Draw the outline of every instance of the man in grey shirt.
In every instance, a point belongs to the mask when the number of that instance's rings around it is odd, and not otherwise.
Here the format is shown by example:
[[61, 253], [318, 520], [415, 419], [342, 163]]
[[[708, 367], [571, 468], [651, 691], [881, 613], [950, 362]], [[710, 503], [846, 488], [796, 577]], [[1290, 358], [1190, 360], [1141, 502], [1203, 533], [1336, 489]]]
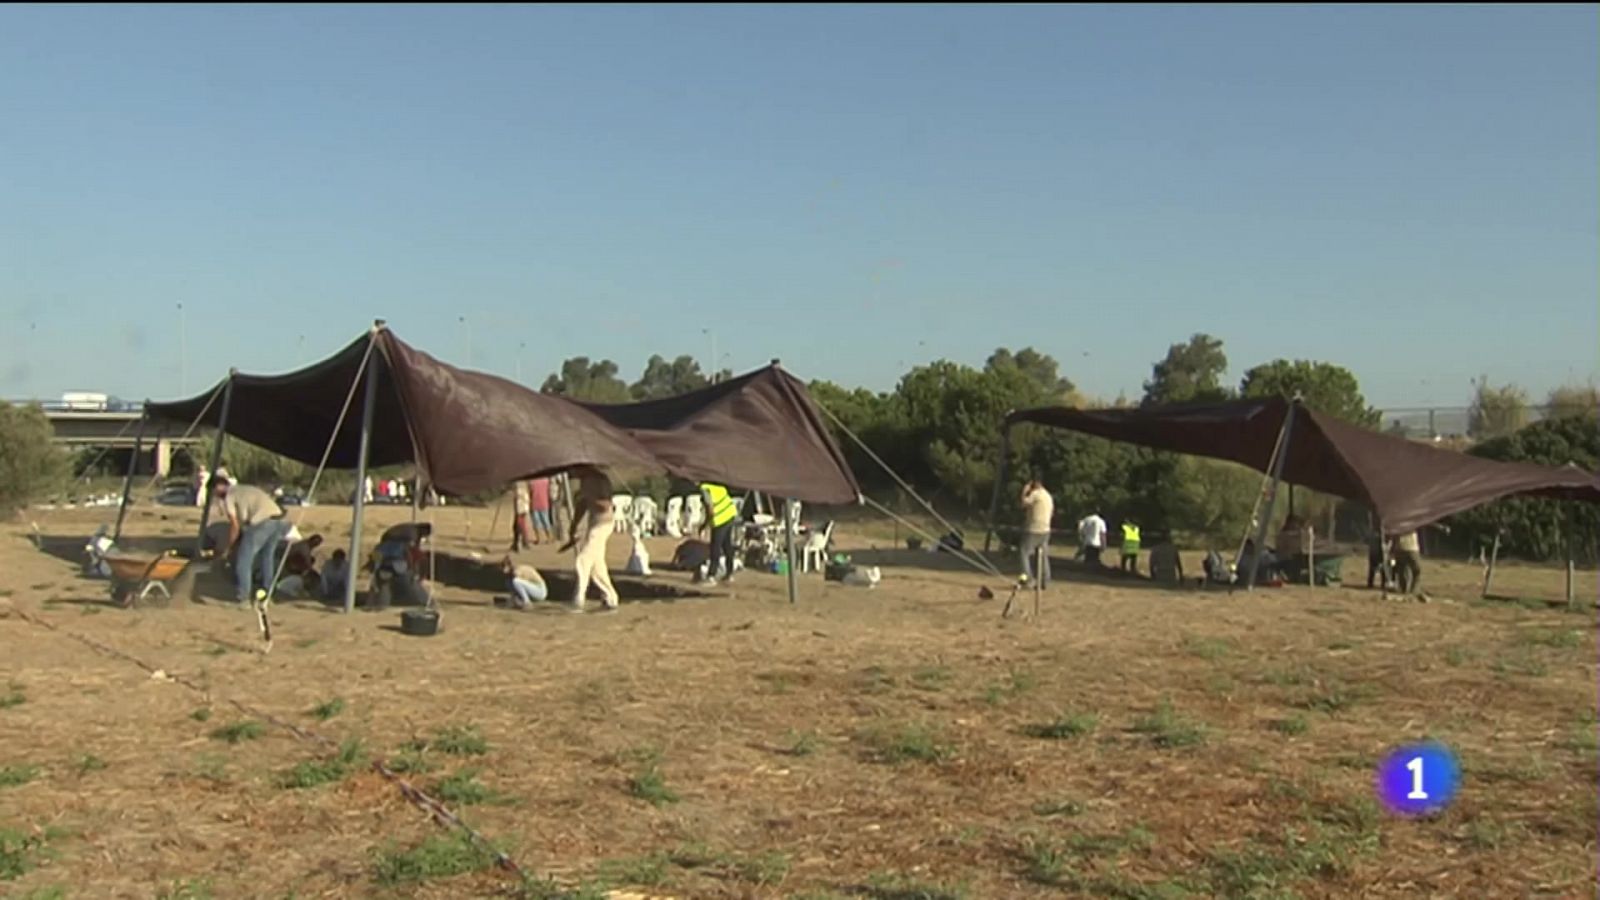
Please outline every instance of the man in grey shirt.
[[255, 486], [230, 483], [224, 476], [216, 475], [211, 482], [213, 495], [227, 519], [229, 528], [227, 546], [233, 548], [236, 600], [241, 604], [247, 604], [251, 597], [251, 575], [254, 568], [261, 589], [269, 589], [275, 573], [277, 549], [289, 533], [291, 526], [280, 507], [267, 492]]

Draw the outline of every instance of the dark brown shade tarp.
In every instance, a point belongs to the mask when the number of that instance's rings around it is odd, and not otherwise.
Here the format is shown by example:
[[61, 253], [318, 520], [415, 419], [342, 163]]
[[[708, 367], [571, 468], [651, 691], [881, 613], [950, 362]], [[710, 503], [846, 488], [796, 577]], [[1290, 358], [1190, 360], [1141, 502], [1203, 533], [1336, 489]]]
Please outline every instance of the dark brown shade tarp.
[[[1500, 497], [1520, 494], [1600, 502], [1600, 477], [1573, 467], [1560, 468], [1487, 460], [1364, 429], [1302, 406], [1296, 407], [1282, 476], [1286, 481], [1363, 503], [1375, 510], [1389, 534], [1403, 533]], [[1291, 401], [1274, 398], [1139, 409], [1081, 410], [1048, 406], [1016, 411], [1007, 417], [1007, 427], [1026, 422], [1067, 429], [1146, 447], [1237, 462], [1267, 473]]]
[[[385, 466], [415, 461], [432, 487], [451, 495], [497, 489], [515, 479], [590, 465], [625, 471], [666, 472], [688, 478], [709, 478], [815, 503], [855, 503], [859, 489], [831, 436], [818, 425], [816, 409], [801, 384], [775, 366], [685, 396], [647, 403], [610, 406], [587, 404], [537, 392], [493, 375], [459, 369], [414, 348], [380, 328], [319, 363], [281, 376], [234, 375], [227, 433], [312, 466], [319, 464], [344, 405], [350, 403], [327, 460], [330, 468], [356, 468], [366, 378], [377, 376], [368, 465]], [[205, 394], [185, 400], [147, 405], [151, 417], [187, 425], [193, 421], [216, 428], [221, 420], [223, 383]], [[353, 386], [371, 345], [372, 357], [361, 383]]]

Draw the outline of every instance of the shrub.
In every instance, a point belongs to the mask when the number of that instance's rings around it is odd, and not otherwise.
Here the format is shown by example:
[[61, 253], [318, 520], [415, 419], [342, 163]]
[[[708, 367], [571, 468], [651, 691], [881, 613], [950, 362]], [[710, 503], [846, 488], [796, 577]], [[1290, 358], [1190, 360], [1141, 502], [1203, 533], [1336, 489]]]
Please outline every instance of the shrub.
[[68, 456], [53, 444], [53, 429], [39, 405], [17, 406], [3, 402], [0, 406], [0, 516], [8, 516], [31, 502], [48, 496], [64, 488], [70, 476]]

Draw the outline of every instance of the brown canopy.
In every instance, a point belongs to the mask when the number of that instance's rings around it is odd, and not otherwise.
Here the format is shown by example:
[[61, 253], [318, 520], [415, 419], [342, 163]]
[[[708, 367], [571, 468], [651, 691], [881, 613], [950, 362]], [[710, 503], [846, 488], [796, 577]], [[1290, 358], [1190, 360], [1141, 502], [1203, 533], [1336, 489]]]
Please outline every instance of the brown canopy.
[[[328, 466], [348, 469], [357, 467], [365, 382], [354, 384], [370, 345], [373, 363], [366, 377], [378, 373], [369, 450], [369, 466], [416, 462], [430, 485], [444, 493], [462, 494], [494, 489], [518, 478], [551, 473], [582, 465], [660, 471], [817, 503], [855, 503], [860, 489], [802, 384], [775, 364], [740, 378], [667, 400], [612, 406], [582, 403], [534, 391], [496, 376], [456, 368], [410, 346], [381, 327], [326, 360], [282, 376], [234, 375], [226, 432], [309, 465], [318, 465], [348, 397], [351, 408], [333, 443]], [[220, 426], [223, 405], [220, 384], [211, 392], [183, 401], [147, 405], [152, 418]]]
[[[1368, 430], [1297, 405], [1281, 477], [1286, 481], [1366, 504], [1375, 511], [1389, 534], [1408, 532], [1452, 514], [1507, 495], [1522, 494], [1600, 502], [1600, 476], [1573, 467], [1561, 468], [1487, 460]], [[1291, 402], [1276, 398], [1138, 409], [1081, 410], [1046, 406], [1012, 412], [1006, 419], [1007, 428], [1022, 421], [1063, 428], [1148, 447], [1232, 461], [1267, 473]]]

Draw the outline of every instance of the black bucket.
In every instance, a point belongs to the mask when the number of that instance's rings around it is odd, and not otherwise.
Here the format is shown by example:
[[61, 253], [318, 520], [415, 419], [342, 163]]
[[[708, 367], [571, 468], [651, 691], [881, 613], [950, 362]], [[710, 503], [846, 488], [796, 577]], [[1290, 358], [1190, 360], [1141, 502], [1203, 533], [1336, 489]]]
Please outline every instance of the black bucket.
[[436, 610], [426, 609], [406, 610], [401, 613], [401, 629], [404, 634], [416, 636], [431, 636], [437, 634], [440, 628], [440, 615]]

